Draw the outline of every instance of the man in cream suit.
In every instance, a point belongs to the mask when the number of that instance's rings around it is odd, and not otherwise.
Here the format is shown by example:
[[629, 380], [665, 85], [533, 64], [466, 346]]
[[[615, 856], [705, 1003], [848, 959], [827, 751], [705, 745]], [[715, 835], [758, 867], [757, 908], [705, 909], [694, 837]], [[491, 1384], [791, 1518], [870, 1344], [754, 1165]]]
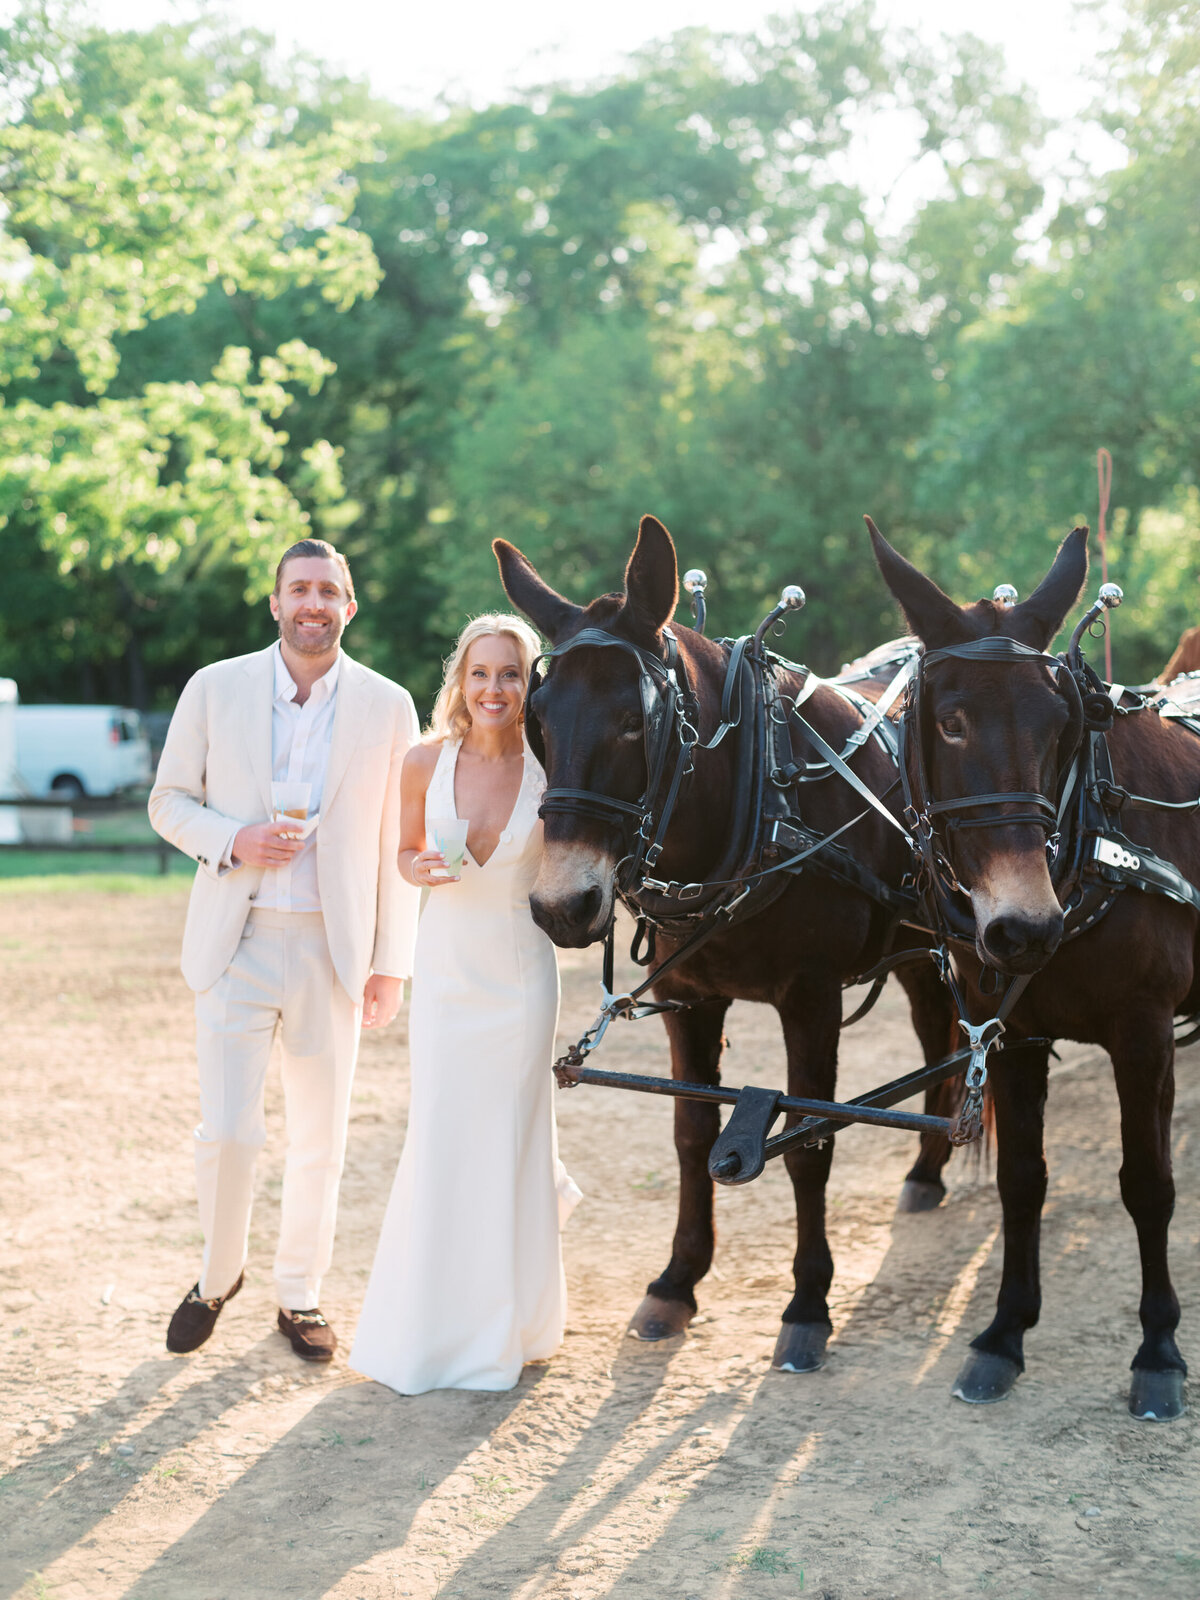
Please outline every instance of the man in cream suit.
[[[195, 1135], [197, 1187], [205, 1244], [200, 1278], [173, 1315], [166, 1344], [174, 1352], [192, 1351], [209, 1338], [223, 1305], [243, 1286], [256, 1157], [265, 1139], [264, 1082], [273, 1038], [279, 1028], [288, 1138], [275, 1269], [280, 1329], [306, 1360], [330, 1360], [338, 1341], [319, 1309], [320, 1282], [330, 1262], [360, 1025], [380, 1028], [395, 1018], [412, 964], [419, 896], [397, 872], [401, 763], [419, 732], [408, 691], [356, 663], [340, 649], [341, 634], [357, 609], [346, 559], [324, 541], [309, 538], [291, 547], [281, 558], [269, 604], [281, 637], [266, 650], [205, 667], [188, 682], [173, 716], [148, 806], [154, 828], [198, 863], [183, 936], [182, 971], [195, 996], [201, 1120]], [[307, 782], [312, 832], [298, 838], [296, 821], [272, 821], [272, 782]]]

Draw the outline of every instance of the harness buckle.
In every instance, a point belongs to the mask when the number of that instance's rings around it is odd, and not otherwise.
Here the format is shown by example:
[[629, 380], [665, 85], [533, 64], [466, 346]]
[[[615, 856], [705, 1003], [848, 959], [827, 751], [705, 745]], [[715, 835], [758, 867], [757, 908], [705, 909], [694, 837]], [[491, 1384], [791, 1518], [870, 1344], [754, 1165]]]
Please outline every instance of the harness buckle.
[[1115, 842], [1101, 837], [1096, 839], [1094, 849], [1094, 859], [1102, 865], [1119, 868], [1130, 871], [1137, 871], [1141, 864], [1140, 857], [1129, 852]]
[[1104, 809], [1120, 812], [1131, 797], [1127, 790], [1105, 779], [1098, 779], [1092, 788], [1094, 797]]
[[659, 894], [676, 900], [687, 901], [699, 897], [704, 889], [704, 884], [697, 882], [680, 883], [673, 880], [669, 881], [661, 880], [645, 875], [640, 886], [641, 890]]
[[646, 866], [652, 868], [656, 865], [663, 847], [661, 843], [656, 842], [650, 844], [647, 848], [644, 854], [644, 861]]
[[932, 836], [932, 824], [928, 813], [920, 813], [913, 805], [908, 805], [903, 810], [902, 817], [909, 832], [915, 835], [919, 834], [927, 840]]

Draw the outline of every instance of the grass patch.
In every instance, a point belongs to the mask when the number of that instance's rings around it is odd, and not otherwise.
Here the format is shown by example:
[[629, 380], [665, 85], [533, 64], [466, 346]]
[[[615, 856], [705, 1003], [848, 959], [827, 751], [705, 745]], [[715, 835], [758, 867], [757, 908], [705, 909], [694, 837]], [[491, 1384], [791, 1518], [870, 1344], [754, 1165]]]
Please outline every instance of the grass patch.
[[477, 1489], [482, 1494], [489, 1494], [510, 1495], [516, 1492], [509, 1479], [503, 1475], [473, 1474], [473, 1480]]
[[755, 1547], [749, 1550], [738, 1552], [729, 1559], [729, 1567], [735, 1570], [761, 1572], [773, 1576], [794, 1571], [794, 1563], [789, 1560], [787, 1551], [766, 1547]]
[[[180, 856], [181, 867], [172, 866], [171, 874], [159, 876], [155, 857], [145, 857], [144, 870], [131, 864], [142, 859], [95, 854], [86, 858], [87, 864], [64, 871], [62, 855], [43, 855], [24, 851], [9, 859], [0, 846], [0, 899], [35, 894], [51, 895], [70, 894], [79, 892], [122, 893], [145, 896], [179, 893], [190, 875], [191, 864]], [[16, 862], [24, 863], [16, 871], [12, 870]]]
[[[144, 804], [128, 801], [114, 807], [86, 802], [76, 813], [75, 849], [41, 849], [33, 847], [0, 845], [0, 887], [12, 879], [27, 885], [31, 879], [87, 880], [90, 887], [96, 878], [141, 879], [174, 876], [195, 871], [195, 862], [188, 856], [167, 846], [152, 829]], [[161, 872], [160, 848], [167, 850], [167, 873]]]

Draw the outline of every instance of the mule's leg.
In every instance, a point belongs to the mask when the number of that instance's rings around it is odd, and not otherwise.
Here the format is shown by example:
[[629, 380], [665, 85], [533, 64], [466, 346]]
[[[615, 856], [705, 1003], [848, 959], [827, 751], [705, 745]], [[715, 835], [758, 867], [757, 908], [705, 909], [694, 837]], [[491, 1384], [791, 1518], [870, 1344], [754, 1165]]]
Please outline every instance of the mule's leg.
[[1144, 1338], [1133, 1360], [1129, 1410], [1143, 1420], [1171, 1420], [1185, 1413], [1184, 1384], [1187, 1367], [1174, 1338], [1181, 1312], [1168, 1267], [1168, 1231], [1175, 1199], [1170, 1142], [1174, 1089], [1174, 1046], [1171, 1016], [1163, 1010], [1122, 1018], [1110, 1045], [1121, 1112], [1122, 1158], [1120, 1181], [1121, 1196], [1137, 1230], [1142, 1273], [1142, 1291], [1139, 1309]]
[[[833, 1138], [818, 1146], [790, 1150], [783, 1156], [793, 1185], [797, 1222], [797, 1247], [793, 1265], [795, 1293], [785, 1312], [772, 1363], [777, 1369], [796, 1373], [811, 1372], [823, 1365], [826, 1345], [831, 1329], [827, 1297], [834, 1269], [825, 1228], [825, 1192], [833, 1154]], [[840, 984], [821, 977], [806, 977], [794, 982], [779, 1006], [788, 1058], [788, 1094], [830, 1100], [835, 1094], [841, 1011]], [[792, 1126], [802, 1118], [790, 1113], [785, 1126]]]
[[[629, 1326], [630, 1335], [645, 1340], [660, 1340], [683, 1332], [697, 1310], [694, 1287], [710, 1268], [714, 1248], [713, 1183], [707, 1171], [709, 1152], [720, 1130], [719, 1106], [677, 1098], [674, 1110], [675, 1141], [680, 1173], [679, 1210], [671, 1257], [665, 1271], [651, 1283]], [[724, 1020], [730, 1001], [722, 998], [699, 1003], [686, 1010], [663, 1014], [671, 1049], [673, 1078], [710, 1084], [719, 1082]]]
[[[957, 1045], [957, 1022], [948, 992], [930, 961], [901, 968], [897, 974], [908, 996], [913, 1025], [922, 1049], [926, 1065], [933, 1065], [952, 1054]], [[904, 1180], [896, 1208], [901, 1213], [925, 1212], [939, 1206], [947, 1191], [941, 1175], [952, 1153], [947, 1135], [936, 1133], [921, 1133], [918, 1158]], [[962, 1096], [962, 1078], [958, 1075], [925, 1091], [925, 1114], [952, 1118], [957, 1112]]]
[[952, 1391], [956, 1397], [974, 1405], [1000, 1401], [1010, 1392], [1024, 1368], [1023, 1338], [1026, 1330], [1036, 1325], [1040, 1312], [1039, 1233], [1047, 1182], [1043, 1132], [1050, 1046], [1042, 1042], [1024, 1047], [1014, 1043], [992, 1062], [990, 1077], [996, 1121], [997, 1182], [1003, 1213], [1004, 1254], [1001, 1282], [994, 1321], [972, 1342], [971, 1352], [959, 1373]]

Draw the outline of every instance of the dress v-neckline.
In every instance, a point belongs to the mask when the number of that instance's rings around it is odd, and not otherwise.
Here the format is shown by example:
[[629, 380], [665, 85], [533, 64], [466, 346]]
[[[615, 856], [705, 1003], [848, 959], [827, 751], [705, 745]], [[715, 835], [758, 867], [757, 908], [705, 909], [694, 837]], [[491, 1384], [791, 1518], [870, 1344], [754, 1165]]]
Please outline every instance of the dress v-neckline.
[[[529, 772], [529, 747], [522, 738], [522, 773], [516, 796], [506, 822], [498, 833], [496, 846], [484, 861], [480, 861], [464, 843], [464, 851], [478, 870], [485, 870], [506, 841], [505, 835], [510, 833], [512, 824], [523, 796]], [[449, 777], [451, 812], [455, 819], [460, 820], [455, 790], [455, 782], [458, 758], [463, 742], [461, 738], [454, 743]]]

